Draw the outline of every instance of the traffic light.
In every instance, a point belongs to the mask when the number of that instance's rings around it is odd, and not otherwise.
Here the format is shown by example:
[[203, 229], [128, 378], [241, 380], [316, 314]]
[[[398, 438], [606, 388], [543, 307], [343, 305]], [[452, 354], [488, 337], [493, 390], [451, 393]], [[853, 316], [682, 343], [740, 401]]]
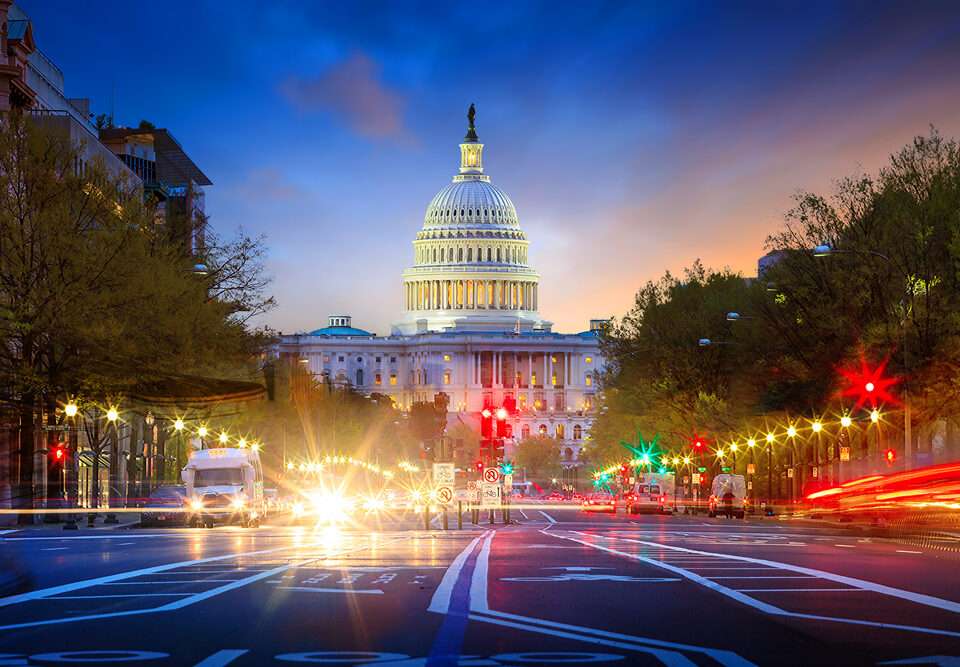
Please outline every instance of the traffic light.
[[482, 473], [484, 466], [483, 461], [479, 460], [475, 462], [474, 467], [475, 469], [478, 473]]
[[489, 408], [485, 407], [481, 412], [481, 439], [490, 439], [493, 435], [493, 411]]
[[884, 454], [884, 459], [888, 465], [893, 465], [896, 459], [896, 454], [895, 450], [891, 449], [887, 449]]
[[504, 461], [500, 467], [500, 472], [504, 475], [508, 475], [513, 473], [514, 467], [512, 463]]
[[625, 477], [628, 476], [629, 470], [628, 466], [625, 464], [621, 464], [620, 469], [621, 475]]

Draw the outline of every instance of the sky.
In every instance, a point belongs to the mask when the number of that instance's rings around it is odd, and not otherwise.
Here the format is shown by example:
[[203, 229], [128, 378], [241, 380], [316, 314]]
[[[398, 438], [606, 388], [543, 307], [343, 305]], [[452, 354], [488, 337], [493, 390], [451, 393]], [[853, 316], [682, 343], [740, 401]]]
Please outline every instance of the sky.
[[17, 0], [33, 21], [37, 46], [64, 70], [67, 96], [91, 98], [95, 113], [113, 112], [117, 124], [134, 126], [143, 118], [170, 130], [214, 184], [207, 189], [206, 210], [219, 233], [265, 234], [277, 307], [258, 322], [287, 333], [325, 326], [328, 314], [352, 314], [354, 325], [384, 334], [401, 313], [401, 272], [414, 261], [412, 243], [430, 199], [456, 172], [467, 107], [475, 102], [486, 173], [512, 198], [530, 242], [530, 262], [540, 273], [540, 312], [559, 332], [582, 331], [590, 318], [623, 315], [644, 283], [695, 262], [754, 275], [768, 235], [778, 230], [798, 191], [828, 192], [839, 177], [880, 168], [890, 154], [933, 125], [947, 136], [960, 137], [960, 5], [954, 2], [572, 2], [352, 2], [196, 0], [153, 2]]

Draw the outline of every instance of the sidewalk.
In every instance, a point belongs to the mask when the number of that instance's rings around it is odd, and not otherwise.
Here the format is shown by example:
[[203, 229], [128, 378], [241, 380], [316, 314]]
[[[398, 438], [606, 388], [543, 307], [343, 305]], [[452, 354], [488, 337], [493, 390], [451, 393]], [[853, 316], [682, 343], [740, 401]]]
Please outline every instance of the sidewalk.
[[[72, 513], [76, 521], [77, 530], [109, 530], [128, 529], [137, 527], [140, 522], [140, 510], [119, 508], [113, 512], [117, 523], [105, 523], [110, 510], [106, 509], [98, 510], [95, 514], [95, 519], [93, 527], [88, 526], [89, 511], [81, 509], [73, 513], [64, 511], [53, 514], [36, 514], [32, 525], [17, 525], [17, 515], [9, 514], [4, 517], [5, 521], [0, 524], [0, 534], [10, 534], [15, 531], [45, 529], [62, 529], [69, 533], [73, 531], [63, 528], [67, 523], [67, 517]], [[58, 516], [60, 520], [55, 522], [46, 520], [49, 516]]]

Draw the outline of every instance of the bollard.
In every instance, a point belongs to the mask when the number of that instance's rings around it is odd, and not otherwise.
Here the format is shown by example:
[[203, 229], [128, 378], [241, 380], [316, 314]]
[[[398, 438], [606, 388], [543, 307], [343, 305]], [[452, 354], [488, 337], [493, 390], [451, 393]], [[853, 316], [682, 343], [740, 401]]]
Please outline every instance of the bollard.
[[458, 501], [458, 509], [457, 518], [458, 516], [457, 527], [460, 531], [463, 527], [463, 512], [462, 501]]
[[491, 525], [495, 525], [495, 510], [490, 508], [489, 513], [489, 524]]
[[96, 515], [95, 513], [89, 513], [87, 516], [87, 527], [93, 527], [95, 523]]
[[442, 527], [444, 531], [449, 529], [448, 525], [448, 521], [447, 510], [445, 504], [442, 509]]
[[430, 530], [429, 506], [425, 504], [423, 516], [424, 518], [424, 530]]

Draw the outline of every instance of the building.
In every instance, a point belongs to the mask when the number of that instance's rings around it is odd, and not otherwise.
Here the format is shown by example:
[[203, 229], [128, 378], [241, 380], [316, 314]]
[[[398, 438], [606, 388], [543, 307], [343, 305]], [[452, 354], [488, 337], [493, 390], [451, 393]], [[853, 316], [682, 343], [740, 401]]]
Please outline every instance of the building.
[[485, 175], [482, 160], [483, 144], [479, 142], [471, 116], [470, 128], [460, 148], [460, 168], [450, 183], [435, 196], [427, 208], [422, 229], [415, 235], [413, 266], [403, 273], [401, 299], [404, 314], [386, 337], [353, 326], [350, 315], [331, 315], [327, 326], [307, 333], [280, 336], [277, 347], [278, 356], [303, 365], [314, 375], [361, 392], [388, 394], [402, 410], [417, 402], [432, 402], [441, 391], [449, 397], [450, 417], [479, 426], [479, 413], [486, 407], [498, 407], [513, 399], [517, 409], [509, 418], [515, 439], [541, 434], [558, 438], [561, 462], [567, 467], [578, 467], [597, 403], [597, 376], [604, 365], [597, 336], [607, 320], [591, 320], [588, 330], [570, 334], [553, 332], [551, 323], [540, 316], [538, 309], [539, 276], [528, 263], [528, 242], [511, 199]]
[[200, 254], [204, 248], [204, 230], [206, 222], [204, 187], [212, 185], [210, 180], [193, 161], [169, 130], [142, 123], [138, 128], [110, 127], [101, 129], [99, 135], [101, 142], [106, 146], [143, 181], [145, 195], [151, 198], [156, 208], [156, 221], [170, 225], [171, 234], [182, 241], [185, 251], [190, 254]]

